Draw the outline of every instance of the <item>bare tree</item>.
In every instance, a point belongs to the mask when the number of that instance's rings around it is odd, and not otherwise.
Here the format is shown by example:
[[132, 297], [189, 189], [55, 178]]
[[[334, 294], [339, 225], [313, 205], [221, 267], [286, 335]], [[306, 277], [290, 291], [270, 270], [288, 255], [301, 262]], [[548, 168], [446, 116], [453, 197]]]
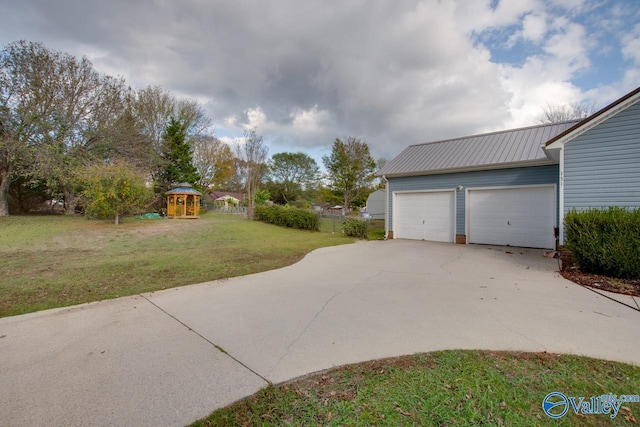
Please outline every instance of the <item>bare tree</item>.
[[264, 176], [267, 170], [266, 161], [268, 154], [268, 148], [263, 143], [263, 137], [257, 134], [255, 128], [244, 131], [244, 142], [235, 144], [236, 155], [243, 167], [242, 173], [249, 205], [249, 217], [252, 218], [254, 203], [253, 196]]
[[75, 210], [76, 189], [74, 176], [79, 167], [89, 163], [92, 154], [89, 149], [89, 144], [97, 134], [98, 122], [106, 119], [102, 113], [115, 114], [115, 110], [111, 104], [112, 98], [104, 96], [111, 86], [105, 85], [108, 81], [103, 79], [94, 69], [90, 61], [85, 58], [79, 60], [68, 54], [59, 54], [56, 61], [57, 75], [57, 99], [51, 120], [47, 122], [48, 127], [42, 136], [44, 140], [43, 149], [38, 151], [37, 159], [38, 163], [37, 170], [38, 175], [44, 178], [53, 186], [57, 186], [63, 193], [66, 213], [73, 214]]
[[193, 100], [178, 99], [170, 93], [158, 86], [150, 86], [137, 92], [132, 102], [131, 113], [134, 119], [142, 125], [141, 133], [148, 138], [151, 149], [151, 161], [155, 163], [150, 176], [154, 178], [166, 165], [163, 160], [162, 154], [166, 149], [163, 135], [167, 126], [173, 117], [185, 126], [185, 137], [188, 144], [193, 145], [195, 140], [206, 133], [211, 124], [211, 120], [202, 106]]
[[599, 110], [598, 105], [594, 102], [581, 102], [583, 103], [551, 104], [547, 103], [538, 119], [538, 122], [543, 124], [552, 123], [558, 123], [575, 120], [583, 120]]
[[132, 165], [139, 170], [146, 172], [149, 177], [155, 172], [158, 161], [158, 156], [151, 140], [145, 133], [144, 124], [136, 118], [134, 110], [135, 91], [130, 88], [126, 88], [123, 80], [117, 85], [118, 79], [109, 79], [114, 82], [112, 90], [105, 90], [109, 87], [106, 85], [103, 95], [106, 99], [102, 102], [105, 108], [99, 110], [90, 126], [87, 138], [88, 148], [99, 158], [107, 162], [119, 163], [126, 162]]
[[[378, 172], [383, 169], [388, 162], [387, 158], [381, 157], [376, 160], [376, 168]], [[378, 178], [377, 188], [384, 188], [385, 186], [384, 180], [382, 176]]]
[[193, 100], [179, 99], [158, 86], [150, 86], [138, 91], [133, 102], [133, 110], [137, 118], [143, 125], [144, 133], [150, 138], [158, 152], [162, 152], [163, 135], [167, 125], [172, 117], [184, 124], [188, 140], [204, 134], [211, 124], [211, 120], [200, 104]]
[[211, 189], [217, 187], [224, 187], [233, 176], [235, 163], [233, 154], [229, 146], [211, 135], [202, 135], [193, 139], [193, 162], [198, 171], [200, 178], [199, 185], [202, 190]]
[[174, 114], [174, 107], [175, 101], [169, 93], [157, 86], [150, 86], [146, 88], [139, 90], [132, 101], [132, 111], [136, 118], [142, 125], [142, 131], [150, 140], [155, 151], [159, 156], [162, 151], [163, 141], [163, 135], [169, 120]]

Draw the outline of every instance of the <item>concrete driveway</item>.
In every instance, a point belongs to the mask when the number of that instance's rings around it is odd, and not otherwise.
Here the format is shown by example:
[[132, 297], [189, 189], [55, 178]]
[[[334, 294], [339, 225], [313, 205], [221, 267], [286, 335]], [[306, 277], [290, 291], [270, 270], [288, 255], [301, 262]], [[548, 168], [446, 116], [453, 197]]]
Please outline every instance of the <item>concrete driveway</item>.
[[444, 349], [476, 349], [521, 350], [571, 353], [640, 364], [640, 312], [563, 279], [557, 273], [557, 260], [542, 258], [543, 251], [395, 240], [326, 248], [311, 253], [300, 263], [280, 270], [97, 303], [0, 319], [0, 425], [184, 425], [267, 385], [338, 365], [391, 356]]

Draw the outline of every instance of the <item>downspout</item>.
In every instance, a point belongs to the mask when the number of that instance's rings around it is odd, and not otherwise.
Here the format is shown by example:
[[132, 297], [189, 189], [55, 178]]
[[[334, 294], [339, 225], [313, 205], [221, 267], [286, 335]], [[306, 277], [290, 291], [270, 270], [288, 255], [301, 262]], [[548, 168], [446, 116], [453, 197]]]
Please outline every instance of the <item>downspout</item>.
[[384, 240], [388, 240], [389, 226], [389, 183], [385, 175], [382, 175], [382, 178], [385, 183], [385, 192], [386, 196], [385, 201], [385, 231]]
[[561, 146], [559, 154], [559, 196], [558, 207], [559, 211], [558, 216], [558, 226], [559, 230], [558, 237], [558, 245], [564, 245], [564, 177], [565, 172], [564, 169], [565, 164], [564, 159], [564, 146]]

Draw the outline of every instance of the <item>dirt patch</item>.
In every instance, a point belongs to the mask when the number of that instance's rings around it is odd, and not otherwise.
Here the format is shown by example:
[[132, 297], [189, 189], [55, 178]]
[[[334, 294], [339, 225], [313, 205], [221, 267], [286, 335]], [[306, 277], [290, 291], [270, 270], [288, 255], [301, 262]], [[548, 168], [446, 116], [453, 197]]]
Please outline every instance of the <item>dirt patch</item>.
[[98, 250], [103, 249], [113, 242], [128, 238], [141, 239], [165, 234], [169, 235], [177, 233], [185, 234], [194, 233], [206, 226], [206, 222], [195, 219], [181, 220], [156, 219], [152, 220], [129, 220], [117, 226], [109, 222], [97, 220], [91, 221], [87, 220], [86, 227], [64, 235], [56, 236], [47, 241], [36, 242], [32, 244], [31, 250], [49, 250], [55, 248], [55, 250], [85, 249]]
[[203, 228], [208, 224], [204, 221], [200, 221], [196, 219], [164, 219], [160, 220], [146, 220], [148, 221], [141, 220], [134, 226], [130, 232], [140, 236], [153, 236], [167, 233], [167, 232], [179, 229], [183, 232], [191, 232]]
[[621, 279], [589, 273], [582, 271], [573, 258], [572, 253], [565, 249], [561, 251], [561, 268], [560, 272], [563, 277], [578, 284], [605, 291], [640, 297], [640, 279]]
[[571, 267], [562, 270], [561, 273], [563, 277], [576, 283], [596, 289], [611, 292], [639, 297], [640, 297], [640, 279], [622, 279], [612, 278], [600, 275], [582, 272], [578, 267]]

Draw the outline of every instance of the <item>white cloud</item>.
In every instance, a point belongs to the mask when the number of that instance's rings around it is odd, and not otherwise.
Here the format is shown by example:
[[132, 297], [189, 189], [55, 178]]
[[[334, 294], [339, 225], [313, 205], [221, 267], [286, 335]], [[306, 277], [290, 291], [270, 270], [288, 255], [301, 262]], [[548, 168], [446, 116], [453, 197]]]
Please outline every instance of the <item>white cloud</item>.
[[556, 17], [549, 26], [554, 34], [546, 37], [541, 45], [541, 51], [530, 55], [521, 66], [504, 65], [501, 67], [503, 87], [513, 95], [509, 104], [511, 118], [507, 124], [509, 128], [534, 124], [542, 113], [542, 109], [548, 104], [558, 104], [576, 102], [582, 102], [584, 95], [581, 90], [572, 83], [572, 79], [579, 73], [589, 68], [591, 64], [589, 57], [589, 41], [584, 26], [569, 21], [566, 17]]
[[300, 109], [290, 115], [292, 119], [291, 124], [295, 133], [305, 135], [313, 135], [322, 134], [324, 127], [330, 122], [330, 115], [328, 111], [320, 110], [316, 104], [312, 109], [306, 110]]
[[234, 144], [235, 145], [237, 139], [243, 139], [241, 138], [233, 138], [229, 136], [218, 136], [217, 139], [233, 148]]
[[544, 107], [548, 104], [560, 104], [582, 101], [581, 90], [569, 82], [558, 79], [550, 79], [540, 78], [537, 70], [544, 74], [544, 61], [538, 58], [528, 62], [525, 67], [520, 68], [504, 67], [504, 83], [505, 89], [513, 94], [509, 106], [511, 119], [505, 123], [505, 128], [512, 128], [531, 125], [535, 124], [542, 113]]
[[622, 38], [623, 46], [621, 50], [625, 58], [626, 59], [632, 61], [635, 66], [640, 66], [640, 23], [634, 27], [633, 31], [626, 35]]
[[495, 9], [492, 9], [489, 1], [480, 1], [472, 0], [470, 1], [461, 1], [457, 2], [456, 17], [460, 24], [460, 28], [467, 33], [474, 32], [480, 32], [492, 28], [505, 27], [518, 24], [523, 16], [530, 13], [539, 11], [544, 9], [544, 2], [541, 0], [501, 0]]
[[258, 107], [246, 110], [247, 121], [243, 125], [244, 129], [262, 129], [267, 122], [267, 117], [262, 108], [258, 106]]
[[571, 23], [566, 25], [562, 32], [557, 33], [550, 38], [544, 46], [544, 51], [553, 59], [558, 60], [568, 74], [562, 77], [566, 79], [571, 77], [571, 73], [577, 71], [590, 65], [586, 43], [587, 40], [585, 28], [580, 25]]
[[228, 128], [237, 128], [238, 117], [234, 115], [235, 116], [228, 116], [224, 118], [223, 119], [223, 125]]
[[543, 38], [547, 31], [547, 27], [546, 18], [544, 15], [532, 14], [527, 14], [523, 20], [523, 24], [522, 37], [532, 42], [540, 42]]
[[[5, 0], [0, 18], [0, 43], [19, 39], [44, 40], [49, 47], [78, 55], [87, 54], [101, 71], [124, 76], [135, 87], [159, 85], [179, 95], [192, 97], [206, 106], [223, 141], [230, 144], [244, 129], [255, 127], [268, 143], [299, 151], [328, 151], [335, 138], [352, 135], [368, 141], [375, 156], [392, 157], [408, 144], [534, 123], [541, 107], [550, 101], [573, 102], [593, 93], [574, 84], [575, 77], [591, 69], [590, 53], [601, 46], [599, 36], [589, 31], [608, 19], [618, 25], [636, 18], [629, 14], [632, 7], [602, 4], [597, 0], [500, 0], [493, 10], [489, 0], [399, 0], [392, 2], [370, 2], [363, 0], [340, 2], [280, 0], [276, 3], [258, 1], [210, 2], [187, 0], [177, 3], [148, 0], [75, 1]], [[631, 33], [623, 37], [622, 55], [633, 65], [624, 67], [624, 82], [600, 82], [608, 95], [638, 81], [640, 28]], [[483, 35], [507, 52], [507, 59], [499, 59]], [[527, 48], [516, 52], [517, 60], [509, 61], [509, 45], [520, 50], [522, 41]], [[588, 20], [580, 14], [593, 9], [598, 17]], [[611, 26], [597, 27], [601, 33]], [[614, 42], [609, 49], [621, 49]]]
[[[549, 3], [554, 6], [567, 10], [571, 10], [582, 9], [585, 5], [585, 0], [550, 0]], [[597, 0], [595, 1], [601, 1]]]

